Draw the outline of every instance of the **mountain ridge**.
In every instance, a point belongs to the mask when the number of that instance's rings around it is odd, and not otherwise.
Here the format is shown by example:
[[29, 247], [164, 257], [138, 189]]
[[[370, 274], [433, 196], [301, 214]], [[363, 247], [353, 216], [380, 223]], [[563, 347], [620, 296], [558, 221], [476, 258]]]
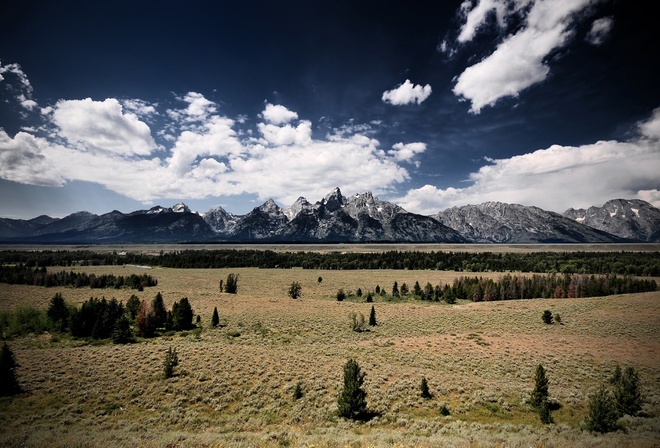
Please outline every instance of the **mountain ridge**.
[[[177, 242], [297, 242], [318, 243], [387, 242], [454, 243], [580, 243], [660, 242], [660, 210], [641, 200], [611, 200], [602, 207], [566, 211], [562, 214], [546, 211], [537, 207], [493, 202], [450, 208], [430, 216], [411, 213], [396, 204], [381, 200], [369, 192], [345, 196], [336, 188], [314, 204], [301, 197], [288, 207], [281, 207], [271, 198], [244, 215], [235, 215], [218, 206], [202, 214], [191, 211], [182, 201], [171, 207], [155, 206], [147, 210], [137, 210], [126, 214], [116, 210], [101, 215], [80, 211], [59, 219], [43, 215], [29, 220], [0, 218], [0, 240], [7, 242], [40, 243], [150, 243]], [[601, 227], [584, 224], [594, 221]]]

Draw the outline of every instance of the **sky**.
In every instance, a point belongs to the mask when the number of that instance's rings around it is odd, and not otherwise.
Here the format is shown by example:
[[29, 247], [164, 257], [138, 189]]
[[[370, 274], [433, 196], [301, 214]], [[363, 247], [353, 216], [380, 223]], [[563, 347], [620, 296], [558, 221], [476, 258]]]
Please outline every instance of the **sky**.
[[621, 0], [291, 1], [66, 1], [11, 0], [3, 8], [3, 25], [0, 29], [0, 217], [28, 219], [44, 214], [58, 218], [83, 209], [100, 215], [115, 210], [125, 212], [181, 202], [202, 213], [217, 205], [234, 214], [244, 214], [271, 198], [284, 208], [302, 196], [315, 203], [338, 186], [345, 196], [368, 192], [418, 214], [433, 214], [451, 207], [494, 201], [536, 206], [552, 211], [599, 206], [614, 198], [641, 198], [660, 208], [660, 29], [646, 3]]

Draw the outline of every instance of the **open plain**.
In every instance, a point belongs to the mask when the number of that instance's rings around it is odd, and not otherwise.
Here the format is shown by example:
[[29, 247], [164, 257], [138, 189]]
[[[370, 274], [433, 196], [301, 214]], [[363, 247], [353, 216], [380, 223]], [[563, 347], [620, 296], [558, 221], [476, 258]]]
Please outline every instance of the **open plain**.
[[[291, 269], [151, 269], [147, 272], [158, 279], [158, 286], [139, 292], [126, 289], [50, 288], [1, 284], [0, 310], [12, 310], [28, 305], [44, 309], [58, 291], [68, 303], [78, 305], [92, 296], [114, 297], [125, 303], [133, 293], [149, 301], [160, 291], [167, 307], [186, 296], [204, 328], [121, 345], [91, 343], [50, 334], [32, 335], [8, 341], [18, 360], [18, 379], [26, 392], [16, 397], [0, 399], [0, 445], [40, 447], [154, 446], [296, 446], [341, 447], [345, 446], [568, 447], [624, 446], [659, 447], [660, 441], [660, 292], [581, 299], [544, 299], [482, 303], [459, 302], [455, 305], [374, 296], [378, 325], [358, 334], [351, 329], [349, 313], [369, 314], [372, 304], [364, 303], [364, 297], [337, 302], [336, 292], [374, 291], [376, 284], [390, 293], [393, 283], [444, 285], [463, 273], [444, 271], [379, 270], [337, 271]], [[641, 417], [623, 417], [626, 430], [599, 436], [582, 430], [589, 395], [608, 380], [617, 364], [637, 369], [645, 402]], [[341, 387], [343, 366], [350, 357], [356, 359], [365, 375], [368, 409], [376, 416], [367, 422], [352, 422], [336, 417], [336, 398]], [[554, 424], [544, 425], [527, 403], [538, 363], [546, 367]], [[125, 266], [71, 267], [84, 273], [143, 274], [145, 268]], [[163, 379], [161, 366], [168, 347], [176, 348], [180, 361], [173, 378]], [[220, 293], [218, 284], [231, 273], [238, 274], [238, 295]], [[561, 315], [562, 324], [545, 325], [540, 318], [544, 309]], [[294, 280], [302, 285], [302, 298], [293, 301], [286, 291]], [[429, 400], [419, 397], [420, 378], [426, 377], [433, 397]], [[218, 309], [222, 328], [210, 327], [214, 306]], [[302, 399], [293, 399], [295, 385], [301, 384]], [[497, 278], [499, 273], [468, 274]], [[449, 410], [449, 415], [440, 415], [441, 406]]]

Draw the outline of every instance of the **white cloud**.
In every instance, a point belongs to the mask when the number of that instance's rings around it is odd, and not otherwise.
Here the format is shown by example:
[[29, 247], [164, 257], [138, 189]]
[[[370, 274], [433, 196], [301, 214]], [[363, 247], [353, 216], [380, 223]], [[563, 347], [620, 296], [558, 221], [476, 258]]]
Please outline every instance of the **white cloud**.
[[388, 151], [389, 154], [393, 156], [396, 161], [409, 162], [416, 155], [422, 153], [426, 150], [426, 143], [417, 142], [406, 144], [400, 142], [393, 145], [392, 150]]
[[139, 120], [137, 116], [131, 113], [123, 113], [121, 104], [115, 99], [110, 98], [103, 101], [94, 101], [88, 98], [81, 100], [61, 100], [57, 102], [52, 113], [52, 121], [58, 128], [58, 134], [65, 139], [69, 144], [85, 150], [104, 151], [126, 156], [139, 155], [148, 155], [156, 146], [147, 124]]
[[[0, 60], [0, 82], [9, 82], [3, 75], [11, 74], [18, 82], [17, 86], [12, 85], [11, 91], [14, 91], [15, 99], [26, 111], [31, 111], [38, 107], [38, 103], [32, 98], [33, 89], [27, 75], [24, 73], [19, 64], [14, 63], [5, 65], [3, 66]], [[25, 117], [27, 115], [23, 112], [20, 114]]]
[[274, 125], [279, 125], [283, 124], [288, 123], [293, 120], [298, 119], [298, 113], [291, 111], [284, 106], [280, 105], [267, 104], [264, 110], [261, 114], [266, 121]]
[[394, 105], [403, 105], [415, 103], [420, 104], [429, 97], [432, 91], [431, 86], [427, 84], [426, 86], [415, 85], [407, 79], [405, 82], [393, 90], [385, 91], [382, 96], [382, 101]]
[[472, 40], [491, 12], [495, 11], [500, 27], [504, 28], [508, 16], [519, 15], [523, 17], [523, 27], [514, 34], [508, 35], [491, 54], [479, 62], [465, 69], [458, 77], [453, 92], [458, 96], [471, 101], [471, 113], [479, 113], [483, 107], [494, 105], [500, 99], [506, 97], [517, 97], [520, 92], [546, 79], [550, 69], [545, 59], [554, 51], [565, 46], [573, 32], [571, 27], [586, 7], [600, 0], [482, 0], [465, 15], [465, 21], [457, 42], [461, 43]]
[[608, 37], [612, 29], [614, 24], [614, 20], [610, 17], [604, 17], [594, 21], [591, 28], [586, 37], [587, 42], [597, 46], [603, 44]]
[[[42, 117], [46, 122], [47, 136], [38, 137], [29, 132], [20, 132], [13, 139], [3, 131], [0, 135], [0, 177], [28, 184], [56, 186], [71, 180], [92, 182], [132, 199], [149, 202], [162, 198], [186, 198], [195, 199], [255, 193], [261, 199], [272, 198], [286, 204], [291, 203], [299, 196], [320, 197], [338, 185], [348, 194], [365, 191], [388, 192], [394, 184], [409, 180], [409, 174], [399, 163], [410, 159], [425, 148], [422, 143], [396, 145], [389, 153], [380, 149], [378, 141], [367, 136], [377, 124], [363, 126], [352, 123], [321, 139], [313, 139], [311, 121], [297, 120], [297, 114], [287, 109], [272, 108], [261, 116], [265, 120], [255, 126], [260, 134], [236, 130], [237, 122], [218, 113], [216, 105], [200, 94], [190, 93], [182, 98], [183, 106], [158, 114], [158, 107], [138, 100], [124, 100], [124, 107], [117, 99], [59, 101], [53, 108], [44, 108]], [[136, 113], [147, 116], [159, 115], [167, 131], [160, 134], [170, 147], [155, 147], [149, 125], [137, 118]]]
[[442, 189], [429, 185], [411, 190], [397, 202], [407, 210], [431, 215], [449, 207], [493, 201], [539, 206], [545, 209], [562, 212], [570, 207], [585, 207], [602, 204], [610, 199], [639, 197], [648, 200], [656, 206], [660, 206], [660, 199], [657, 194], [660, 184], [660, 147], [658, 140], [660, 125], [660, 109], [656, 109], [652, 118], [640, 125], [642, 137], [626, 142], [612, 141], [600, 141], [596, 143], [577, 147], [556, 145], [530, 153], [506, 159], [491, 160], [491, 164], [482, 167], [470, 176], [471, 185], [467, 187]]

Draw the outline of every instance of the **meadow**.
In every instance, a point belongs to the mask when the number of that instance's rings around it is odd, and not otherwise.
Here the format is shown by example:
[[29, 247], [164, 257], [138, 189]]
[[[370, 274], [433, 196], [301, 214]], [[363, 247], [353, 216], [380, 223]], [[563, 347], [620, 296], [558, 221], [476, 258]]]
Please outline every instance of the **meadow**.
[[[371, 305], [363, 299], [335, 300], [336, 291], [373, 291], [377, 285], [389, 292], [393, 283], [445, 285], [464, 273], [445, 271], [375, 270], [338, 271], [291, 269], [178, 269], [111, 266], [71, 267], [86, 273], [124, 275], [147, 273], [157, 278], [158, 285], [140, 292], [127, 289], [50, 288], [1, 284], [0, 310], [14, 310], [27, 305], [45, 309], [54, 294], [60, 292], [68, 303], [79, 304], [93, 296], [115, 297], [125, 303], [132, 293], [149, 301], [160, 291], [167, 307], [186, 296], [204, 328], [124, 345], [77, 340], [52, 334], [30, 335], [8, 341], [19, 363], [18, 378], [26, 392], [14, 398], [0, 398], [0, 445], [38, 447], [148, 446], [153, 447], [196, 446], [278, 446], [353, 447], [370, 446], [541, 447], [660, 446], [660, 292], [577, 299], [543, 299], [474, 303], [460, 301], [457, 305], [411, 300], [392, 301], [377, 295]], [[634, 367], [639, 373], [645, 402], [642, 416], [622, 418], [626, 430], [597, 436], [583, 430], [589, 395], [608, 380], [617, 365]], [[365, 374], [368, 408], [376, 416], [367, 422], [351, 422], [335, 416], [344, 363], [354, 357]], [[554, 424], [543, 425], [527, 402], [532, 389], [535, 367], [541, 363], [547, 371]], [[366, 318], [373, 304], [379, 324], [360, 334], [351, 330], [349, 313], [362, 313]], [[169, 347], [176, 348], [180, 360], [173, 378], [163, 379], [162, 362]], [[238, 295], [219, 292], [219, 281], [238, 273]], [[545, 309], [561, 315], [562, 324], [545, 325], [540, 318]], [[302, 298], [291, 300], [286, 291], [294, 280], [302, 285]], [[429, 400], [419, 397], [420, 378], [426, 377], [433, 397]], [[214, 306], [218, 309], [222, 328], [210, 327]], [[298, 383], [303, 395], [297, 401], [292, 396]], [[470, 273], [497, 279], [501, 273]], [[439, 413], [446, 406], [449, 416]]]

